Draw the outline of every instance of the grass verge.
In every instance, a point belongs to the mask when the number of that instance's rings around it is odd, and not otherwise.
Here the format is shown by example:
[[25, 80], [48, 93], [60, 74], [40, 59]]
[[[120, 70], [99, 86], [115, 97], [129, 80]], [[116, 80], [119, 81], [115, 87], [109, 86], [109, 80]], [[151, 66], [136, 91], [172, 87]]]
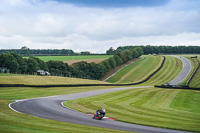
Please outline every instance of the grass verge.
[[[199, 68], [193, 78], [189, 85], [191, 87], [200, 88], [200, 68]], [[196, 64], [200, 63], [200, 56], [197, 56], [199, 57], [195, 60]]]
[[144, 59], [138, 61], [126, 67], [121, 70], [108, 80], [108, 82], [117, 83], [129, 83], [134, 82], [132, 83], [138, 82], [145, 79], [146, 78], [158, 68], [162, 62], [163, 58], [164, 57], [158, 56], [144, 56]]
[[98, 109], [103, 107], [106, 108], [107, 112], [106, 116], [108, 116], [124, 122], [133, 123], [152, 126], [166, 128], [182, 130], [200, 132], [200, 92], [198, 91], [179, 90], [175, 90], [155, 88], [142, 88], [138, 89], [134, 89], [114, 92], [105, 94], [100, 96], [96, 96], [74, 100], [68, 101], [63, 104], [73, 109], [87, 113], [94, 113]]
[[91, 84], [107, 84], [109, 83], [101, 81], [93, 80], [84, 79], [74, 78], [63, 77], [49, 76], [38, 76], [22, 75], [4, 74], [0, 74], [0, 84], [17, 84], [34, 85], [54, 85], [61, 84], [59, 85], [74, 84], [86, 84], [84, 83]]
[[[184, 55], [184, 57], [188, 59], [190, 61], [192, 68], [191, 66], [191, 70], [186, 79], [185, 77], [185, 81], [184, 79], [180, 84], [182, 85], [186, 85], [187, 83], [187, 82], [194, 72], [199, 63], [200, 59], [196, 58], [190, 58], [194, 55]], [[191, 86], [190, 85], [190, 87], [191, 87]]]
[[45, 119], [35, 117], [24, 114], [17, 113], [11, 110], [8, 106], [9, 103], [13, 102], [13, 100], [18, 99], [22, 99], [40, 97], [56, 95], [61, 95], [80, 92], [93, 90], [102, 89], [102, 87], [88, 87], [66, 88], [63, 87], [59, 88], [14, 88], [10, 87], [12, 88], [0, 88], [0, 132], [3, 133], [56, 133], [69, 133], [73, 132], [80, 133], [92, 133], [95, 131], [101, 133], [111, 133], [109, 132], [118, 133], [125, 133], [124, 131], [112, 130], [111, 129], [99, 128], [88, 126], [74, 124]]
[[156, 74], [152, 76], [149, 80], [142, 84], [140, 85], [160, 85], [171, 81], [177, 77], [181, 71], [183, 67], [182, 65], [182, 61], [179, 59], [175, 57], [171, 56], [165, 56], [166, 58], [166, 60], [163, 66]]

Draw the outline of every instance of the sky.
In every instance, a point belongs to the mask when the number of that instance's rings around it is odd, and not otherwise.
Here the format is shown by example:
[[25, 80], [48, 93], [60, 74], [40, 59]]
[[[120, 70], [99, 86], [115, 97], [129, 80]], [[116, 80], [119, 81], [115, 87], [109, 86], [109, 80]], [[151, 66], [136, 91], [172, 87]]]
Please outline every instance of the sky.
[[24, 46], [26, 46], [31, 49], [71, 49], [75, 52], [88, 51], [92, 53], [105, 53], [111, 46], [115, 49], [120, 46], [141, 45], [157, 45], [176, 46], [183, 45], [187, 46], [191, 45], [196, 46], [200, 46], [200, 0], [1, 0], [0, 9], [0, 49], [19, 49]]

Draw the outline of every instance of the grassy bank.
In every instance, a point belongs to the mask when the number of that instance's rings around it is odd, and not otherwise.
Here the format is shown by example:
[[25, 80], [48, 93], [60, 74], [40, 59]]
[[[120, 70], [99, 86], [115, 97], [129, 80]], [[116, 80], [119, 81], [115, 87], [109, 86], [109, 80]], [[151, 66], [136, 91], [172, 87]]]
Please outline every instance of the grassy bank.
[[106, 84], [106, 82], [94, 80], [81, 79], [75, 78], [62, 77], [50, 76], [36, 76], [24, 75], [20, 75], [0, 74], [0, 84], [18, 84], [35, 85], [55, 85], [59, 84], [63, 85], [68, 84], [86, 84], [84, 83], [91, 84]]
[[80, 110], [86, 113], [94, 113], [96, 109], [100, 108], [105, 107], [107, 111], [107, 116], [114, 118], [120, 121], [145, 125], [167, 128], [182, 130], [193, 131], [200, 132], [200, 104], [198, 104], [200, 101], [200, 93], [196, 91], [174, 90], [154, 88], [145, 88], [141, 89], [136, 89], [120, 91], [115, 92], [106, 94], [100, 96], [96, 96], [69, 101], [65, 102], [65, 105], [69, 107], [80, 111]]
[[68, 88], [64, 88], [60, 87], [62, 88], [0, 88], [0, 132], [3, 133], [59, 133], [69, 133], [74, 132], [79, 133], [91, 133], [95, 131], [102, 133], [111, 133], [109, 132], [118, 133], [124, 132], [122, 131], [113, 130], [109, 129], [99, 128], [68, 123], [39, 118], [31, 116], [24, 114], [17, 113], [13, 111], [8, 107], [9, 103], [13, 102], [16, 99], [22, 99], [40, 97], [56, 95], [61, 95], [74, 93], [102, 89], [102, 87], [86, 87]]
[[170, 56], [166, 56], [165, 55], [166, 59], [164, 66], [159, 70], [161, 71], [159, 71], [146, 82], [141, 85], [160, 85], [171, 81], [177, 77], [181, 71], [183, 67], [182, 65], [182, 61], [179, 59], [175, 57]]
[[[199, 68], [196, 73], [189, 85], [191, 87], [193, 87], [200, 88], [200, 68]], [[197, 67], [198, 63], [200, 63], [200, 57], [199, 55], [197, 59], [193, 58], [193, 61], [194, 59]]]
[[[161, 63], [162, 63], [163, 57], [159, 56], [145, 56], [145, 58], [144, 59], [134, 63], [118, 72], [118, 73], [108, 80], [109, 82], [122, 83], [128, 83], [141, 81], [147, 77], [156, 70], [157, 70]], [[159, 71], [146, 82], [141, 85], [160, 85], [165, 83], [171, 81], [176, 78], [181, 71], [182, 69], [182, 64], [181, 60], [175, 57], [169, 56], [165, 56], [166, 58], [165, 64], [164, 64], [163, 68]]]
[[191, 64], [192, 68], [191, 66], [191, 70], [188, 76], [186, 76], [188, 77], [184, 79], [186, 80], [184, 80], [179, 84], [183, 85], [186, 85], [187, 83], [187, 82], [194, 72], [199, 63], [200, 59], [199, 57], [199, 59], [197, 58], [190, 58], [194, 56], [195, 55], [182, 55], [189, 60]]
[[163, 58], [164, 57], [158, 56], [144, 56], [144, 59], [138, 61], [124, 68], [108, 80], [108, 82], [117, 83], [125, 83], [138, 82], [145, 79], [146, 78], [158, 68], [162, 62]]

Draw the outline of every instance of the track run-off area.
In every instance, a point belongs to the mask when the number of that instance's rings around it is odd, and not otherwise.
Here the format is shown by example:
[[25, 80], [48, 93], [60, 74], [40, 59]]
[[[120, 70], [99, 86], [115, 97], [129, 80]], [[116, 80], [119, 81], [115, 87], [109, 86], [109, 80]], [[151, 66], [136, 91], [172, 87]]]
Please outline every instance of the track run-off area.
[[[139, 132], [150, 132], [154, 133], [159, 132], [176, 132], [174, 133], [185, 132], [183, 131], [173, 130], [171, 129], [159, 128], [147, 126], [140, 125], [128, 123], [118, 121], [106, 120], [107, 119], [101, 120], [102, 121], [92, 119], [92, 116], [74, 110], [67, 107], [63, 106], [63, 102], [71, 100], [89, 97], [113, 92], [118, 91], [131, 90], [135, 90], [152, 88], [152, 86], [139, 86], [137, 87], [131, 87], [115, 88], [98, 90], [86, 92], [77, 93], [59, 96], [55, 96], [38, 98], [31, 99], [17, 100], [16, 102], [9, 104], [9, 107], [13, 110], [17, 112], [27, 114], [38, 117], [48, 119], [72, 123], [97, 127], [109, 128], [112, 129], [128, 131]], [[173, 80], [173, 84], [178, 83], [186, 78], [185, 71], [184, 74], [181, 74], [175, 79]], [[184, 65], [181, 73], [185, 70], [190, 70], [191, 65], [183, 62], [188, 59], [186, 59], [181, 57], [180, 59], [181, 59]], [[186, 67], [188, 69], [184, 69]]]

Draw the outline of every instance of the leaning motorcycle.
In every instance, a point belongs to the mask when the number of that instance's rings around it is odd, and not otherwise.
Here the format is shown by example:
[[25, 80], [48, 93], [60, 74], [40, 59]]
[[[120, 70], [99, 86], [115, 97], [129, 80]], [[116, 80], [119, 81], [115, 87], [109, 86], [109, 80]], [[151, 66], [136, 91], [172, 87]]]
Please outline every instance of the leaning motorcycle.
[[98, 111], [97, 116], [95, 113], [93, 119], [97, 119], [100, 120], [104, 117], [102, 113], [101, 115]]

